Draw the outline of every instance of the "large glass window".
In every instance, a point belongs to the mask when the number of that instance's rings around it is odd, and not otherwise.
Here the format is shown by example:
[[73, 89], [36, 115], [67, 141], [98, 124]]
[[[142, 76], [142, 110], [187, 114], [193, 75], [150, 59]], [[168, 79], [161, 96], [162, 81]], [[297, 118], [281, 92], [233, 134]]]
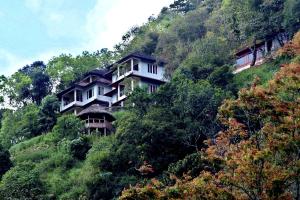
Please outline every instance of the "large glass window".
[[87, 91], [87, 99], [92, 98], [94, 96], [94, 92], [93, 89], [91, 89]]
[[82, 91], [78, 90], [76, 92], [76, 101], [78, 101], [82, 102], [83, 98], [82, 100]]
[[148, 64], [148, 73], [152, 73], [152, 69], [151, 64]]
[[139, 71], [139, 61], [135, 59], [133, 61], [133, 70], [138, 71]]
[[155, 64], [148, 64], [148, 73], [158, 74], [157, 73], [157, 65]]

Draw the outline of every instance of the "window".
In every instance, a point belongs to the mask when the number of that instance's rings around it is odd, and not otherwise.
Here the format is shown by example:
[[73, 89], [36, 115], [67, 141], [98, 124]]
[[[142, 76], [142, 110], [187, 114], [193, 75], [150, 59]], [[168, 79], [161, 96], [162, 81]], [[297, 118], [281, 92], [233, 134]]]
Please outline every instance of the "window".
[[78, 90], [76, 90], [76, 101], [82, 102], [82, 91]]
[[148, 73], [158, 74], [157, 73], [157, 65], [156, 64], [150, 65], [152, 64], [148, 64]]
[[125, 96], [125, 86], [124, 85], [120, 85], [120, 96], [121, 98], [124, 94]]
[[136, 64], [133, 66], [133, 70], [138, 71], [139, 71], [139, 66], [140, 65]]
[[104, 87], [103, 86], [99, 86], [98, 89], [98, 95], [104, 95]]
[[157, 65], [152, 65], [153, 70], [152, 70], [154, 74], [157, 74]]
[[92, 98], [94, 96], [94, 92], [93, 89], [91, 89], [87, 91], [87, 99]]
[[152, 73], [152, 69], [151, 64], [148, 64], [148, 73]]
[[148, 88], [148, 92], [151, 93], [153, 93], [157, 90], [158, 86], [157, 85], [149, 84]]

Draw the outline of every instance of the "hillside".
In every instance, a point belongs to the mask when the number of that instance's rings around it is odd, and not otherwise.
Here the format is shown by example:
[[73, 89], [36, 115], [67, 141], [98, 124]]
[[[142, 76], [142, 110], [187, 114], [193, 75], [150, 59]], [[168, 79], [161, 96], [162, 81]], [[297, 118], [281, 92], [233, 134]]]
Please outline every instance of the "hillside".
[[[294, 199], [300, 199], [299, 161], [300, 81], [300, 45], [299, 18], [300, 2], [295, 0], [280, 1], [274, 0], [249, 1], [217, 0], [177, 0], [167, 8], [163, 8], [158, 17], [150, 17], [147, 23], [139, 27], [134, 27], [124, 34], [122, 41], [111, 50], [105, 49], [91, 53], [86, 51], [77, 56], [63, 54], [53, 58], [48, 64], [38, 61], [24, 67], [10, 77], [0, 76], [0, 100], [9, 99], [9, 107], [0, 111], [1, 126], [0, 137], [0, 199], [47, 199], [51, 200], [96, 199]], [[120, 58], [132, 52], [139, 52], [156, 57], [159, 62], [164, 62], [169, 82], [163, 85], [154, 93], [150, 94], [143, 88], [136, 88], [130, 96], [124, 109], [114, 113], [116, 120], [113, 124], [115, 132], [108, 136], [101, 136], [94, 133], [85, 135], [84, 123], [73, 115], [59, 114], [60, 103], [56, 95], [79, 80], [86, 72], [101, 67], [106, 68]], [[259, 66], [234, 74], [235, 52], [250, 41], [250, 46], [258, 41], [274, 37], [280, 32], [285, 32], [292, 41], [281, 48], [272, 59]]]

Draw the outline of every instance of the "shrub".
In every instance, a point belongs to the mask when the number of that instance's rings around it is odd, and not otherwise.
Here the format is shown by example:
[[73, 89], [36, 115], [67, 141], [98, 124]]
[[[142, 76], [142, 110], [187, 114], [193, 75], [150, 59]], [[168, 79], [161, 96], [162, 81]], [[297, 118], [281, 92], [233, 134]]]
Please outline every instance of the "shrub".
[[87, 152], [88, 152], [91, 147], [86, 137], [81, 137], [77, 139], [71, 141], [70, 146], [70, 152], [72, 156], [80, 160], [84, 160], [86, 157]]
[[73, 115], [64, 115], [59, 118], [58, 119], [57, 124], [54, 126], [53, 131], [55, 133], [61, 138], [66, 138], [71, 139], [71, 140], [76, 138], [83, 132], [84, 128], [83, 122], [80, 119]]
[[179, 177], [183, 177], [186, 172], [190, 177], [195, 177], [199, 175], [201, 171], [206, 170], [212, 171], [215, 172], [219, 170], [220, 168], [220, 163], [215, 162], [215, 163], [210, 162], [204, 157], [199, 153], [194, 153], [187, 156], [183, 159], [177, 162], [169, 165], [168, 172], [175, 175]]
[[19, 165], [13, 168], [9, 171], [3, 176], [3, 179], [0, 185], [0, 199], [14, 199], [25, 200], [30, 199], [35, 200], [46, 199], [45, 194], [45, 190], [43, 185], [40, 179], [38, 174], [34, 169], [34, 165], [31, 163], [27, 162]]
[[6, 173], [12, 166], [12, 163], [10, 159], [10, 155], [9, 152], [0, 145], [0, 162], [1, 160], [0, 165], [0, 181], [2, 176], [2, 175]]

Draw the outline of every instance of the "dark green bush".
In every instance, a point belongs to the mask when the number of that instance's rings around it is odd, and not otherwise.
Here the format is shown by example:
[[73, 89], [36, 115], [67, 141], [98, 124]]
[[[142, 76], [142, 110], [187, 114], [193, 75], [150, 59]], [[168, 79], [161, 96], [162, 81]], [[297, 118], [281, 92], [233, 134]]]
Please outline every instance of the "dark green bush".
[[12, 166], [12, 163], [10, 159], [10, 155], [8, 151], [9, 150], [4, 149], [1, 145], [0, 143], [0, 180], [1, 180], [2, 175], [6, 173]]
[[80, 137], [80, 138], [72, 140], [70, 144], [70, 151], [72, 156], [80, 160], [84, 160], [86, 157], [87, 152], [88, 152], [91, 147], [87, 138], [85, 137]]
[[9, 199], [28, 200], [28, 199], [32, 200], [36, 200], [47, 199], [45, 195], [45, 189], [43, 184], [39, 177], [39, 174], [34, 170], [34, 166], [32, 163], [28, 162], [20, 164], [13, 168], [4, 175], [2, 181], [0, 185], [0, 199]]

